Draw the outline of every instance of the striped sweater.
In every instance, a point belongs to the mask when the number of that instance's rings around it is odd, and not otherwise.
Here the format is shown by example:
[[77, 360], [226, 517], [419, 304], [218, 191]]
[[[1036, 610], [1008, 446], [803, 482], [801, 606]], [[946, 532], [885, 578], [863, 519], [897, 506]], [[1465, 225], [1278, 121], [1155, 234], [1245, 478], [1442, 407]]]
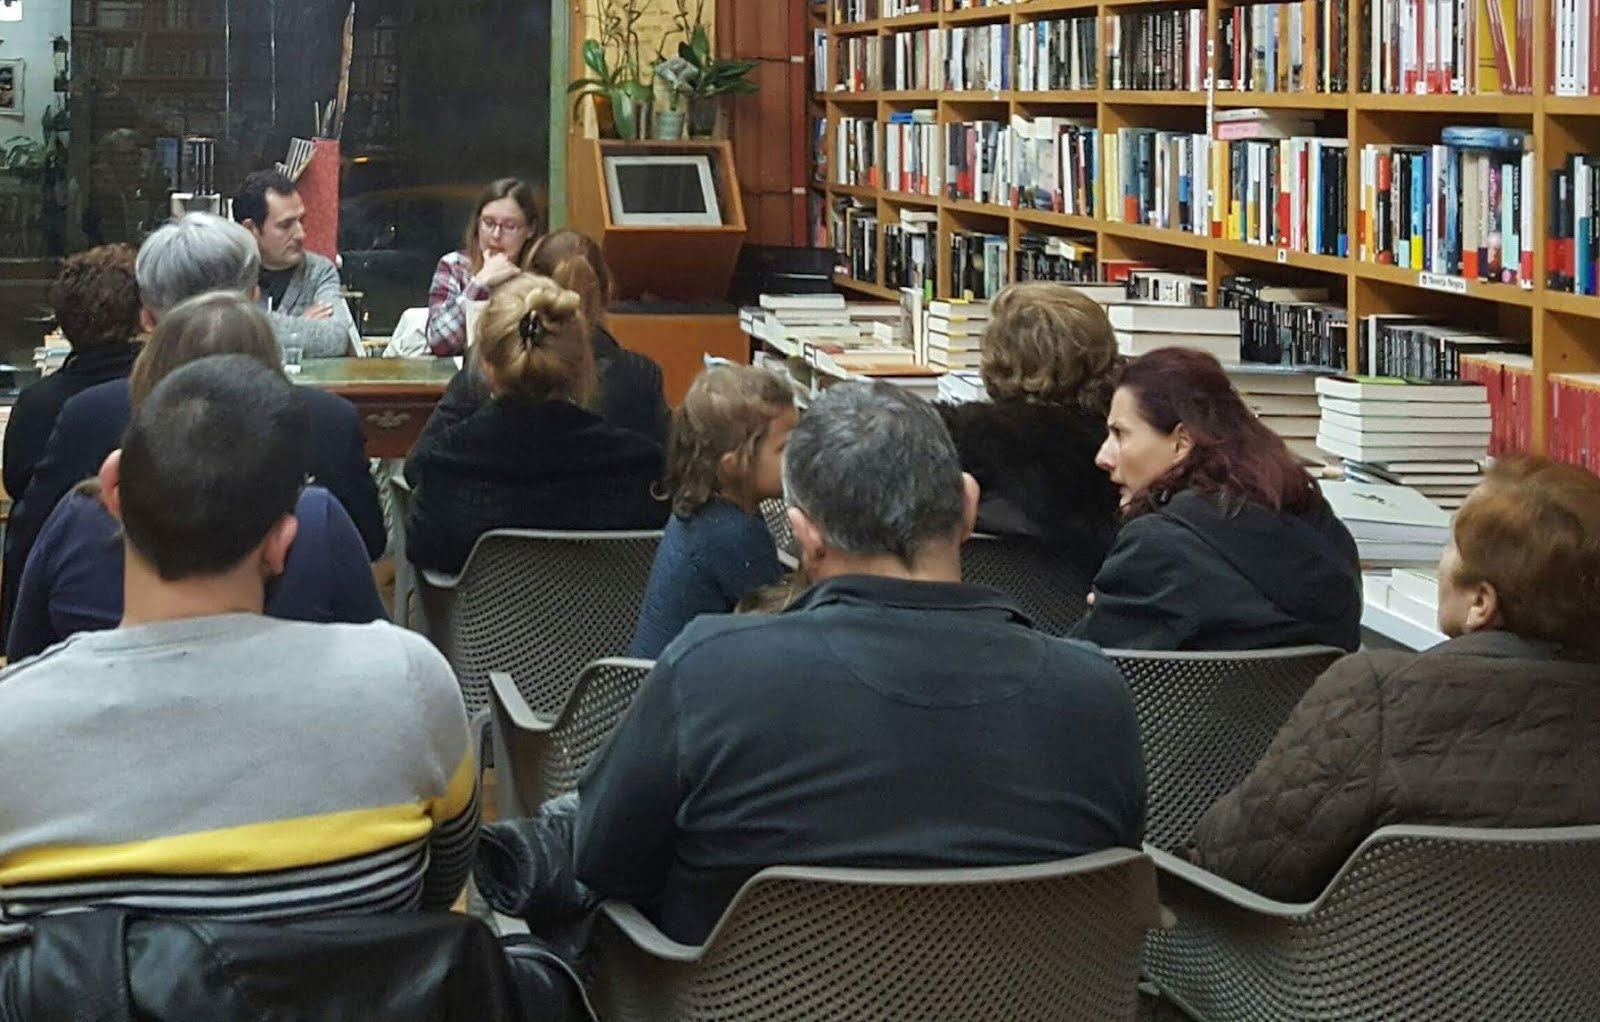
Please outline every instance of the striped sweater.
[[233, 614], [79, 635], [0, 673], [0, 921], [72, 907], [107, 905], [236, 919], [271, 920], [341, 913], [446, 908], [456, 899], [470, 867], [478, 825], [477, 777], [463, 704], [449, 664], [421, 637], [388, 624], [320, 625]]

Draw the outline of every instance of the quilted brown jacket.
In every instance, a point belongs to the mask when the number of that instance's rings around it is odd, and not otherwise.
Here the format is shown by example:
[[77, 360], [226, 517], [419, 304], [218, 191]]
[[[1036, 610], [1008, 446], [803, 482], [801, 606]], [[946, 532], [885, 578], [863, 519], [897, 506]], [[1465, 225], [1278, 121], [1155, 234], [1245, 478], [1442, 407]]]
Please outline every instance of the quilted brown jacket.
[[1314, 683], [1249, 776], [1205, 813], [1195, 831], [1194, 859], [1208, 870], [1274, 899], [1300, 902], [1313, 900], [1372, 831], [1388, 824], [1449, 825], [1492, 828], [1561, 826], [1600, 823], [1600, 665], [1559, 659], [1552, 646], [1504, 632], [1478, 632], [1454, 639], [1421, 654], [1367, 650], [1339, 660]]

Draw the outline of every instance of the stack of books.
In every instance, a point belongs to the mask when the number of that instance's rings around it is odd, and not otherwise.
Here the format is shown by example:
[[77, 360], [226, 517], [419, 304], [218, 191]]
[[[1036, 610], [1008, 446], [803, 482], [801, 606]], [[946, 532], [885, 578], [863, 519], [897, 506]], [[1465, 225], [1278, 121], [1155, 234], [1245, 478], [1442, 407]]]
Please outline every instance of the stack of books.
[[1438, 609], [1438, 577], [1436, 568], [1432, 570], [1398, 568], [1390, 576], [1386, 602], [1388, 609], [1420, 625], [1431, 628], [1437, 627]]
[[1344, 522], [1356, 543], [1362, 564], [1369, 567], [1399, 567], [1411, 565], [1436, 566], [1451, 536], [1450, 518], [1446, 513], [1414, 489], [1402, 486], [1365, 484], [1346, 480], [1322, 483], [1323, 492], [1335, 514]]
[[942, 402], [953, 404], [990, 401], [985, 386], [979, 373], [964, 371], [948, 372], [940, 378], [937, 393], [937, 399]]
[[929, 304], [926, 325], [926, 364], [931, 368], [942, 371], [977, 370], [981, 362], [981, 341], [990, 319], [990, 303], [979, 301], [937, 300]]
[[1182, 347], [1205, 351], [1226, 364], [1238, 363], [1240, 359], [1240, 323], [1238, 311], [1234, 309], [1193, 307], [1161, 304], [1116, 303], [1105, 306], [1116, 335], [1119, 351], [1126, 356], [1142, 355], [1159, 348]]
[[1317, 446], [1343, 459], [1346, 476], [1352, 481], [1413, 487], [1442, 509], [1456, 509], [1479, 480], [1490, 439], [1490, 411], [1484, 386], [1468, 382], [1423, 382], [1371, 377], [1323, 377], [1316, 384], [1321, 412]]
[[72, 352], [72, 348], [60, 331], [56, 331], [42, 338], [43, 343], [34, 349], [33, 362], [36, 369], [45, 377], [59, 370]]
[[1262, 422], [1282, 438], [1293, 453], [1305, 463], [1325, 464], [1329, 458], [1317, 448], [1316, 440], [1321, 412], [1316, 391], [1316, 382], [1320, 375], [1315, 370], [1269, 364], [1247, 363], [1227, 366], [1228, 374], [1240, 396]]

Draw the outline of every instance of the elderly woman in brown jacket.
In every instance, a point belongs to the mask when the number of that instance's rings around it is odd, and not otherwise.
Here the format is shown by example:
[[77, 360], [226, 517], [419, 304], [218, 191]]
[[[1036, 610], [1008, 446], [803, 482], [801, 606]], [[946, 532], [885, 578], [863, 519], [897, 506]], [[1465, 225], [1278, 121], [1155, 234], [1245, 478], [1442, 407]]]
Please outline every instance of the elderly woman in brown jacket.
[[1460, 510], [1439, 570], [1439, 626], [1450, 640], [1422, 654], [1365, 651], [1338, 661], [1311, 687], [1251, 774], [1204, 815], [1196, 830], [1193, 857], [1205, 868], [1267, 896], [1288, 901], [1314, 900], [1361, 842], [1379, 826], [1402, 823], [1498, 828], [1600, 824], [1600, 480], [1581, 469], [1536, 459], [1500, 461]]

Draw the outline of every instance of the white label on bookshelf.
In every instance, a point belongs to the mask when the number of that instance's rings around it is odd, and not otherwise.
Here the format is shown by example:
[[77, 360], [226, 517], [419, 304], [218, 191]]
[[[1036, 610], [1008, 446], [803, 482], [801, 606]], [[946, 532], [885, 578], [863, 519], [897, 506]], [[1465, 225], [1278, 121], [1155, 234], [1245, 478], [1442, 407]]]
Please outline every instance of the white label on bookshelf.
[[1278, 248], [1276, 259], [1279, 264], [1286, 264], [1288, 261], [1288, 250], [1284, 248]]
[[1463, 295], [1468, 293], [1468, 282], [1464, 277], [1443, 275], [1421, 272], [1418, 277], [1418, 284], [1421, 288]]

